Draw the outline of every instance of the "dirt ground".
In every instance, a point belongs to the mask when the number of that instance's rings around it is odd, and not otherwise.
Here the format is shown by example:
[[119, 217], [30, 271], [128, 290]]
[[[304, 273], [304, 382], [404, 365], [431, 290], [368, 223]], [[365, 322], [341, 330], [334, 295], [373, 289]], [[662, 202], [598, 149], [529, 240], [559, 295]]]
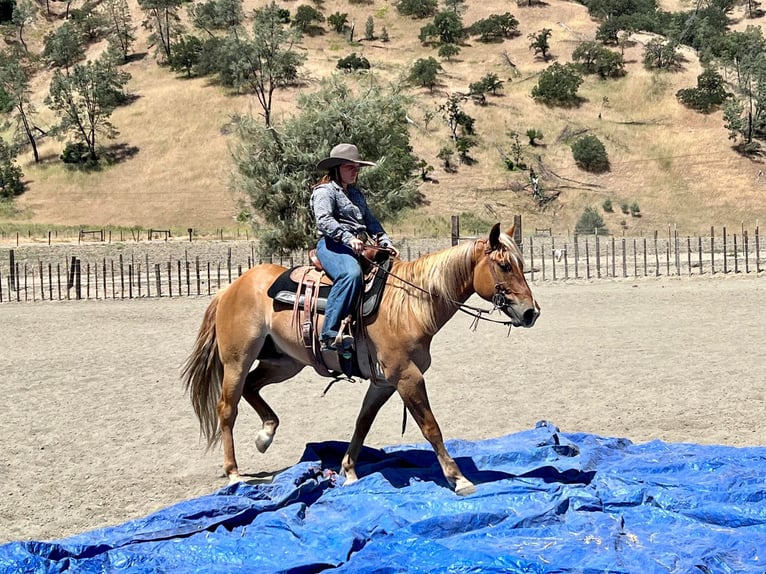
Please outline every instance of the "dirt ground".
[[[426, 376], [434, 409], [446, 438], [481, 439], [521, 431], [546, 418], [566, 432], [584, 432], [628, 438], [638, 443], [650, 440], [736, 445], [766, 445], [766, 427], [762, 419], [766, 404], [766, 331], [763, 304], [766, 299], [766, 277], [765, 276], [532, 284], [543, 313], [533, 330], [514, 329], [508, 338], [500, 325], [481, 324], [476, 332], [469, 331], [470, 318], [459, 313], [434, 340], [432, 368]], [[9, 304], [0, 307], [0, 540], [52, 539], [122, 522], [225, 486], [220, 449], [207, 452], [199, 440], [197, 422], [179, 381], [179, 368], [189, 351], [209, 298]], [[306, 370], [296, 378], [263, 392], [283, 421], [275, 442], [265, 455], [258, 454], [253, 441], [260, 421], [244, 402], [236, 431], [239, 463], [243, 473], [274, 473], [297, 462], [307, 441], [348, 440], [365, 384], [338, 383], [322, 398], [327, 381]], [[366, 443], [371, 446], [423, 441], [412, 420], [401, 436], [401, 402], [394, 397], [382, 411]]]

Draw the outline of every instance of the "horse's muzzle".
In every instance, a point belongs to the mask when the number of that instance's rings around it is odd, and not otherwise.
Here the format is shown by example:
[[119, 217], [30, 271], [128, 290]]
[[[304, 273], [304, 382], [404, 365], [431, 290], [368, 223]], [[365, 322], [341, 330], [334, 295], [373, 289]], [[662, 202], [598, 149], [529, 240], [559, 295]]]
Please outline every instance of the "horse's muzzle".
[[529, 328], [533, 326], [540, 314], [539, 306], [533, 300], [532, 304], [520, 303], [507, 298], [504, 294], [498, 293], [493, 298], [493, 304], [504, 312], [511, 320], [513, 326]]

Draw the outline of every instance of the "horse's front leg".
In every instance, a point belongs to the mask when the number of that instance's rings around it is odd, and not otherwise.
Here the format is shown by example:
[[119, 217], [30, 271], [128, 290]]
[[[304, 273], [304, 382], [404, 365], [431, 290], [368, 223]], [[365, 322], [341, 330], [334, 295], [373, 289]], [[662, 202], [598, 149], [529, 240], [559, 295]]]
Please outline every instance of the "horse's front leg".
[[348, 448], [342, 462], [342, 471], [346, 478], [344, 484], [349, 485], [358, 480], [355, 465], [367, 434], [380, 409], [395, 392], [396, 388], [388, 384], [380, 385], [370, 383], [357, 418], [354, 432]]
[[397, 389], [408, 410], [415, 420], [426, 440], [432, 445], [445, 477], [458, 495], [468, 495], [474, 493], [476, 489], [472, 482], [463, 475], [455, 461], [446, 450], [441, 431], [432, 411], [428, 398], [424, 379], [422, 374], [415, 365], [411, 365], [402, 372], [397, 384]]

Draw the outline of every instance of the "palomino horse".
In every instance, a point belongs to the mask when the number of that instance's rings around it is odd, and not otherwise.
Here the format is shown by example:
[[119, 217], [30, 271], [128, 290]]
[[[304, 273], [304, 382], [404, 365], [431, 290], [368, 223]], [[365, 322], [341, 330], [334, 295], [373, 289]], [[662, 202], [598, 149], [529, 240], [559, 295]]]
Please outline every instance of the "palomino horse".
[[[487, 238], [463, 243], [409, 262], [395, 260], [391, 268], [379, 310], [365, 325], [356, 327], [357, 354], [362, 372], [371, 382], [366, 392], [349, 445], [341, 464], [347, 485], [357, 480], [355, 464], [367, 434], [379, 410], [396, 391], [435, 452], [445, 477], [458, 494], [470, 494], [476, 490], [446, 450], [440, 429], [430, 407], [423, 375], [431, 364], [430, 345], [434, 336], [475, 292], [508, 315], [512, 326], [532, 327], [539, 316], [539, 310], [524, 276], [522, 254], [512, 239], [513, 228], [504, 234], [496, 223]], [[285, 268], [266, 263], [252, 268], [215, 296], [207, 308], [194, 348], [183, 368], [182, 377], [209, 447], [219, 441], [223, 443], [224, 469], [231, 483], [240, 480], [233, 439], [233, 430], [241, 396], [253, 407], [263, 422], [255, 440], [258, 450], [263, 453], [271, 444], [279, 423], [278, 417], [260, 395], [262, 387], [292, 378], [312, 362], [293, 320], [293, 310], [270, 299], [266, 291]]]

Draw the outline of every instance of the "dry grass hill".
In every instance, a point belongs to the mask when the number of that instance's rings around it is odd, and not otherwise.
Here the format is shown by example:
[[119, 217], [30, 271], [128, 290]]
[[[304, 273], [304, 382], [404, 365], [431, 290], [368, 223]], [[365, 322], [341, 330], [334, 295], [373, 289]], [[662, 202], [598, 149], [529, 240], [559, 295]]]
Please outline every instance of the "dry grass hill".
[[[529, 93], [547, 64], [535, 58], [526, 36], [545, 27], [553, 30], [551, 44], [554, 61], [567, 62], [578, 42], [593, 39], [597, 25], [581, 4], [558, 0], [527, 9], [498, 0], [467, 2], [463, 20], [466, 25], [491, 14], [511, 11], [519, 21], [520, 36], [499, 44], [482, 44], [471, 39], [452, 61], [443, 61], [442, 84], [432, 91], [412, 88], [417, 100], [409, 115], [419, 126], [410, 128], [415, 152], [435, 167], [435, 181], [421, 184], [428, 204], [392, 227], [402, 233], [425, 232], [454, 214], [471, 213], [484, 220], [510, 222], [513, 214], [523, 214], [526, 227], [553, 227], [558, 234], [570, 231], [586, 206], [597, 207], [612, 232], [636, 235], [673, 226], [683, 233], [704, 233], [712, 225], [751, 228], [766, 219], [766, 180], [761, 163], [741, 157], [732, 149], [720, 112], [705, 116], [680, 106], [674, 95], [678, 89], [695, 86], [701, 68], [695, 54], [687, 49], [682, 72], [652, 74], [641, 65], [645, 35], [635, 34], [625, 53], [628, 74], [620, 80], [601, 81], [588, 76], [579, 91], [585, 102], [577, 109], [548, 108], [534, 102]], [[141, 28], [133, 50], [147, 54], [125, 66], [132, 76], [127, 88], [137, 99], [111, 117], [120, 134], [116, 142], [137, 152], [129, 158], [96, 174], [66, 171], [58, 159], [64, 143], [51, 140], [41, 143], [42, 163], [35, 165], [30, 152], [19, 157], [28, 185], [26, 193], [17, 200], [18, 213], [0, 212], [0, 221], [40, 225], [137, 226], [160, 228], [234, 228], [244, 200], [229, 189], [230, 160], [228, 123], [231, 115], [259, 111], [255, 99], [230, 95], [205, 79], [184, 79], [157, 65]], [[305, 91], [315, 88], [319, 79], [334, 72], [337, 59], [354, 52], [369, 59], [376, 82], [399, 82], [416, 59], [437, 54], [417, 41], [418, 31], [427, 21], [402, 18], [389, 0], [375, 0], [367, 5], [329, 0], [323, 6], [324, 15], [346, 11], [361, 38], [367, 16], [373, 16], [377, 33], [385, 26], [391, 41], [351, 42], [329, 30], [324, 35], [304, 38], [302, 46], [307, 55]], [[435, 154], [448, 142], [448, 128], [436, 118], [424, 129], [424, 114], [491, 71], [505, 82], [503, 91], [483, 108], [468, 102], [465, 111], [475, 119], [480, 144], [471, 152], [477, 163], [446, 174]], [[528, 162], [536, 166], [544, 189], [561, 192], [558, 199], [542, 211], [531, 198], [527, 173], [506, 170], [499, 150], [510, 151], [509, 131], [525, 132], [531, 127], [543, 131], [542, 147], [524, 147]], [[607, 147], [612, 171], [594, 176], [576, 167], [565, 135], [585, 130], [598, 136]], [[37, 120], [43, 126], [53, 120], [42, 102], [51, 77], [44, 74], [34, 80], [34, 97], [39, 113]], [[277, 93], [276, 119], [293, 111], [297, 88]], [[31, 47], [40, 49], [43, 35], [56, 21], [42, 22], [30, 33]], [[619, 212], [621, 202], [639, 203], [642, 217], [634, 218]], [[616, 213], [604, 214], [600, 206], [609, 197]], [[138, 26], [143, 18], [137, 4], [133, 4], [133, 20]], [[672, 10], [689, 8], [685, 0], [673, 1]], [[735, 19], [737, 29], [756, 22]], [[300, 3], [292, 0], [284, 4], [293, 12]], [[261, 4], [246, 0], [246, 11]], [[356, 76], [353, 81], [371, 81], [369, 76]]]

